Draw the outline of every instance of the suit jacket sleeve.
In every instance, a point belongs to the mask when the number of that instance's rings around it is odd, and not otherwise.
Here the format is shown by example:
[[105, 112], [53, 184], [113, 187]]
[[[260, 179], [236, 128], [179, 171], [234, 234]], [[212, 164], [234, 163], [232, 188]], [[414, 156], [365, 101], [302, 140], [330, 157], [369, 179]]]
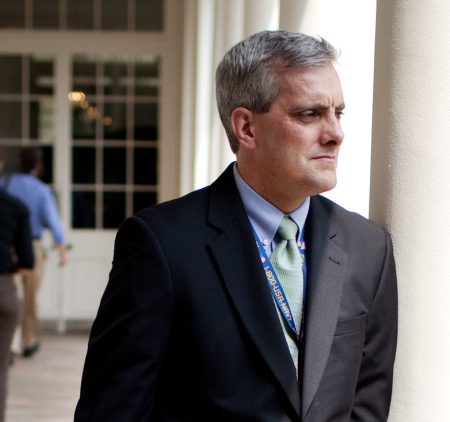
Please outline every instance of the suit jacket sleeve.
[[380, 276], [379, 285], [374, 299], [369, 317], [362, 361], [359, 374], [357, 388], [351, 420], [361, 422], [377, 422], [386, 421], [388, 416], [392, 390], [393, 368], [395, 356], [397, 336], [397, 289], [396, 274], [391, 237], [386, 231], [384, 264]]
[[113, 265], [106, 290], [102, 298], [98, 314], [92, 328], [82, 380], [80, 399], [75, 413], [75, 421], [82, 422], [149, 421], [158, 384], [158, 379], [168, 346], [173, 325], [174, 297], [169, 268], [158, 241], [147, 224], [137, 217], [131, 217], [122, 224], [116, 237]]

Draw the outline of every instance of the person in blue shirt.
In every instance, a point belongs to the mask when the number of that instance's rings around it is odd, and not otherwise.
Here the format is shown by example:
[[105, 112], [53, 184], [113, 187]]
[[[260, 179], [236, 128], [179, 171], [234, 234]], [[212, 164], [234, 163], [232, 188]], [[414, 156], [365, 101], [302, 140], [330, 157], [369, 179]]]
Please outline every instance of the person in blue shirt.
[[34, 269], [23, 277], [24, 293], [24, 307], [22, 339], [23, 355], [30, 358], [39, 348], [39, 327], [37, 303], [37, 293], [41, 283], [44, 272], [44, 257], [41, 244], [41, 239], [44, 228], [49, 228], [52, 232], [59, 255], [61, 267], [66, 264], [67, 258], [63, 228], [52, 192], [39, 178], [43, 170], [43, 152], [41, 148], [32, 147], [21, 150], [21, 172], [13, 174], [0, 178], [0, 188], [21, 201], [28, 208], [33, 240], [33, 248], [35, 259]]

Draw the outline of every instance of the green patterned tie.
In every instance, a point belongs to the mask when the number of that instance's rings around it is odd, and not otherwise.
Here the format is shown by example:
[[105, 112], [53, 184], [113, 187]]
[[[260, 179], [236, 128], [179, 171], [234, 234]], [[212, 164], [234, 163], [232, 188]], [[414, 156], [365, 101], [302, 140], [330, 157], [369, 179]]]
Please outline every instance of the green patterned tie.
[[[302, 261], [296, 239], [298, 228], [295, 222], [285, 215], [277, 231], [282, 239], [273, 252], [270, 258], [272, 265], [283, 288], [293, 316], [298, 335], [300, 330], [302, 306], [303, 302], [303, 284]], [[295, 365], [297, 368], [298, 350], [298, 346], [297, 341], [292, 338], [291, 329], [281, 316], [284, 333]]]

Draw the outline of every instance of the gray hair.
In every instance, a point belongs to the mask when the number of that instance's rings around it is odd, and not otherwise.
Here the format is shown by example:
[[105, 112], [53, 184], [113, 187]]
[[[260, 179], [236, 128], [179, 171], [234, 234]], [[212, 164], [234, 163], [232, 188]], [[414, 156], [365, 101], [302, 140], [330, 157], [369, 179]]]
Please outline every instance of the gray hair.
[[322, 67], [337, 60], [339, 52], [323, 38], [318, 39], [301, 33], [282, 31], [264, 31], [255, 34], [233, 46], [225, 55], [219, 64], [216, 71], [216, 94], [218, 110], [232, 150], [235, 154], [239, 148], [239, 142], [233, 130], [231, 123], [231, 114], [237, 107], [244, 107], [255, 113], [267, 113], [281, 91], [274, 81], [274, 70], [281, 70]]

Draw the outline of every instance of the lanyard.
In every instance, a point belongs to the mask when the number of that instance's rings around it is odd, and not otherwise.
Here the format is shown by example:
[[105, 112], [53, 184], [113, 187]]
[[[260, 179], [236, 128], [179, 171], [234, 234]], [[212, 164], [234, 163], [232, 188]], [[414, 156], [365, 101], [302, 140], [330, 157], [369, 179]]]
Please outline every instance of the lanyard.
[[301, 316], [301, 326], [299, 331], [296, 327], [288, 301], [281, 284], [265, 251], [254, 228], [252, 227], [260, 257], [267, 280], [273, 296], [284, 318], [293, 332], [294, 332], [298, 339], [303, 340], [304, 334], [304, 314], [306, 291], [306, 263], [304, 235], [303, 230], [300, 237], [300, 244], [299, 249], [302, 261], [303, 285], [303, 296]]

